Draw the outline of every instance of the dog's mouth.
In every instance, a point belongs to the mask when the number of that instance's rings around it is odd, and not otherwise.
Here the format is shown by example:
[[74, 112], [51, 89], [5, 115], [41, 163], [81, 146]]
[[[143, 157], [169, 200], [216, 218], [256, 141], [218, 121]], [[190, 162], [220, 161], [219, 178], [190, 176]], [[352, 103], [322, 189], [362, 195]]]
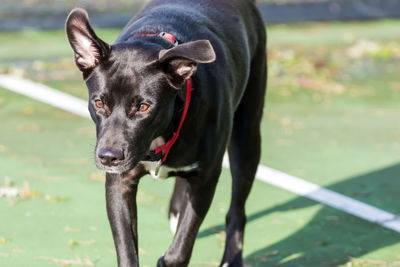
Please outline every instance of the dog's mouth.
[[98, 158], [97, 157], [95, 163], [97, 168], [104, 171], [108, 173], [119, 174], [123, 173], [130, 170], [134, 168], [137, 163], [136, 164], [131, 160], [127, 159], [123, 161], [119, 164], [115, 166], [109, 166], [102, 164]]
[[116, 153], [112, 154], [113, 149], [109, 149], [106, 153], [101, 153], [102, 149], [98, 150], [100, 151], [96, 153], [96, 158], [95, 163], [97, 168], [104, 171], [108, 173], [119, 174], [129, 171], [136, 167], [138, 163], [145, 160], [149, 156], [150, 152], [156, 150], [156, 148], [161, 146], [165, 144], [165, 139], [161, 136], [154, 139], [151, 143], [150, 147], [144, 155], [141, 160], [136, 160], [128, 153], [123, 153], [119, 159]]

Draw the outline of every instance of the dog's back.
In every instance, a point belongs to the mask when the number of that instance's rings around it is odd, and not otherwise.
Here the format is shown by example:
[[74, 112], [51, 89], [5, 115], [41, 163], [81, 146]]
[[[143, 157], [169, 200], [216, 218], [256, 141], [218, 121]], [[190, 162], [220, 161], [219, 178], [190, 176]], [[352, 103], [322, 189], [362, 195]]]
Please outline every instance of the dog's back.
[[266, 37], [264, 24], [253, 0], [171, 0], [153, 0], [130, 21], [116, 41], [118, 43], [130, 41], [132, 36], [143, 33], [152, 33], [167, 32], [173, 34], [177, 40], [183, 43], [195, 40], [204, 39], [210, 39], [217, 56], [219, 67], [214, 69], [212, 64], [203, 65], [207, 68], [212, 68], [213, 75], [227, 77], [229, 85], [217, 89], [220, 90], [233, 90], [237, 93], [229, 92], [227, 96], [232, 97], [232, 105], [237, 106], [246, 84], [252, 59], [257, 53], [260, 47], [265, 48]]

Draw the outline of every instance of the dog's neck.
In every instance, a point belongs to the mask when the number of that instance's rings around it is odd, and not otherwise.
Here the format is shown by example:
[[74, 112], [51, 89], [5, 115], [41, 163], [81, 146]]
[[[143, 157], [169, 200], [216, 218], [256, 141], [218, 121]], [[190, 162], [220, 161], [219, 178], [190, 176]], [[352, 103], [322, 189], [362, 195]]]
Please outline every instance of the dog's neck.
[[[181, 119], [183, 109], [185, 104], [183, 98], [184, 100], [183, 90], [177, 93], [175, 102], [173, 115], [172, 119], [167, 128], [158, 135], [152, 142], [150, 146], [149, 153], [146, 157], [146, 160], [151, 161], [157, 161], [162, 158], [162, 153], [158, 155], [155, 155], [154, 152], [157, 148], [163, 146], [166, 142], [172, 138], [177, 129]], [[180, 138], [178, 138], [177, 143], [179, 139]]]
[[[155, 161], [159, 161], [161, 157], [163, 163], [166, 159], [170, 149], [178, 139], [180, 129], [185, 119], [190, 102], [190, 98], [192, 88], [191, 85], [191, 78], [188, 78], [182, 86], [177, 92], [174, 104], [174, 110], [172, 119], [166, 129], [157, 135], [158, 137], [153, 140], [149, 153], [145, 156], [146, 160]], [[168, 45], [178, 46], [179, 41], [175, 37], [174, 35], [167, 32], [159, 32], [152, 30], [142, 30], [137, 30], [130, 34], [127, 40], [132, 41], [148, 37], [157, 37], [148, 41], [153, 42], [160, 42], [157, 40], [164, 40], [164, 44], [170, 43]], [[166, 147], [161, 146], [167, 142], [164, 140], [168, 140]], [[162, 144], [156, 147], [155, 144]]]
[[184, 91], [183, 89], [178, 91], [176, 97], [174, 106], [174, 110], [172, 119], [167, 128], [161, 134], [161, 135], [165, 140], [169, 140], [172, 137], [178, 126], [180, 121], [185, 102], [184, 101]]

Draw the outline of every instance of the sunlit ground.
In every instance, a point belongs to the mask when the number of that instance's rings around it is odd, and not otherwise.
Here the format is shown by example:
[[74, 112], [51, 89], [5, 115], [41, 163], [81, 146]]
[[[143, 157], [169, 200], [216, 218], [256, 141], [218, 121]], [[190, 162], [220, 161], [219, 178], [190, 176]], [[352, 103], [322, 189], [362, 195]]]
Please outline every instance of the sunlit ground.
[[[400, 79], [400, 21], [381, 21], [381, 22], [310, 24], [268, 27], [269, 83], [262, 128], [263, 134], [263, 151], [261, 163], [305, 179], [399, 215], [400, 199]], [[116, 257], [105, 211], [104, 176], [93, 165], [94, 127], [92, 122], [16, 94], [0, 89], [0, 188], [7, 186], [18, 188], [20, 193], [18, 198], [0, 198], [0, 266], [55, 266], [70, 263], [103, 266], [115, 266]], [[371, 266], [394, 265], [400, 261], [400, 235], [394, 232], [263, 183], [256, 181], [247, 206], [248, 221], [244, 249], [245, 263], [249, 266], [350, 266]], [[72, 61], [72, 54], [63, 31], [38, 32], [0, 33], [0, 71], [29, 78], [85, 99], [88, 93]], [[154, 266], [157, 258], [166, 250], [172, 238], [167, 219], [168, 202], [173, 181], [155, 181], [145, 176], [138, 195], [139, 207], [139, 241], [141, 266]], [[224, 237], [223, 228], [224, 217], [229, 205], [230, 183], [229, 171], [223, 170], [214, 202], [200, 232], [194, 249], [191, 266], [217, 266], [223, 252]], [[98, 36], [111, 43], [121, 30], [98, 30]]]

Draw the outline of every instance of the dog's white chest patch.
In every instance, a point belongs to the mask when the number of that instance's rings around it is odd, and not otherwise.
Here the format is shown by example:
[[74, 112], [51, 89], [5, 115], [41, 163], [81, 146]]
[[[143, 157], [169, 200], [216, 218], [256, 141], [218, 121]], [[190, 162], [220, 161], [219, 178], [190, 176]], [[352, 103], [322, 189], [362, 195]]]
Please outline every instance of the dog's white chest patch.
[[192, 171], [198, 168], [198, 162], [196, 162], [187, 166], [175, 168], [168, 167], [167, 165], [162, 165], [160, 166], [157, 174], [156, 175], [156, 170], [158, 166], [158, 161], [142, 161], [139, 163], [141, 163], [154, 179], [164, 178], [168, 178], [169, 173], [174, 172], [187, 172]]

